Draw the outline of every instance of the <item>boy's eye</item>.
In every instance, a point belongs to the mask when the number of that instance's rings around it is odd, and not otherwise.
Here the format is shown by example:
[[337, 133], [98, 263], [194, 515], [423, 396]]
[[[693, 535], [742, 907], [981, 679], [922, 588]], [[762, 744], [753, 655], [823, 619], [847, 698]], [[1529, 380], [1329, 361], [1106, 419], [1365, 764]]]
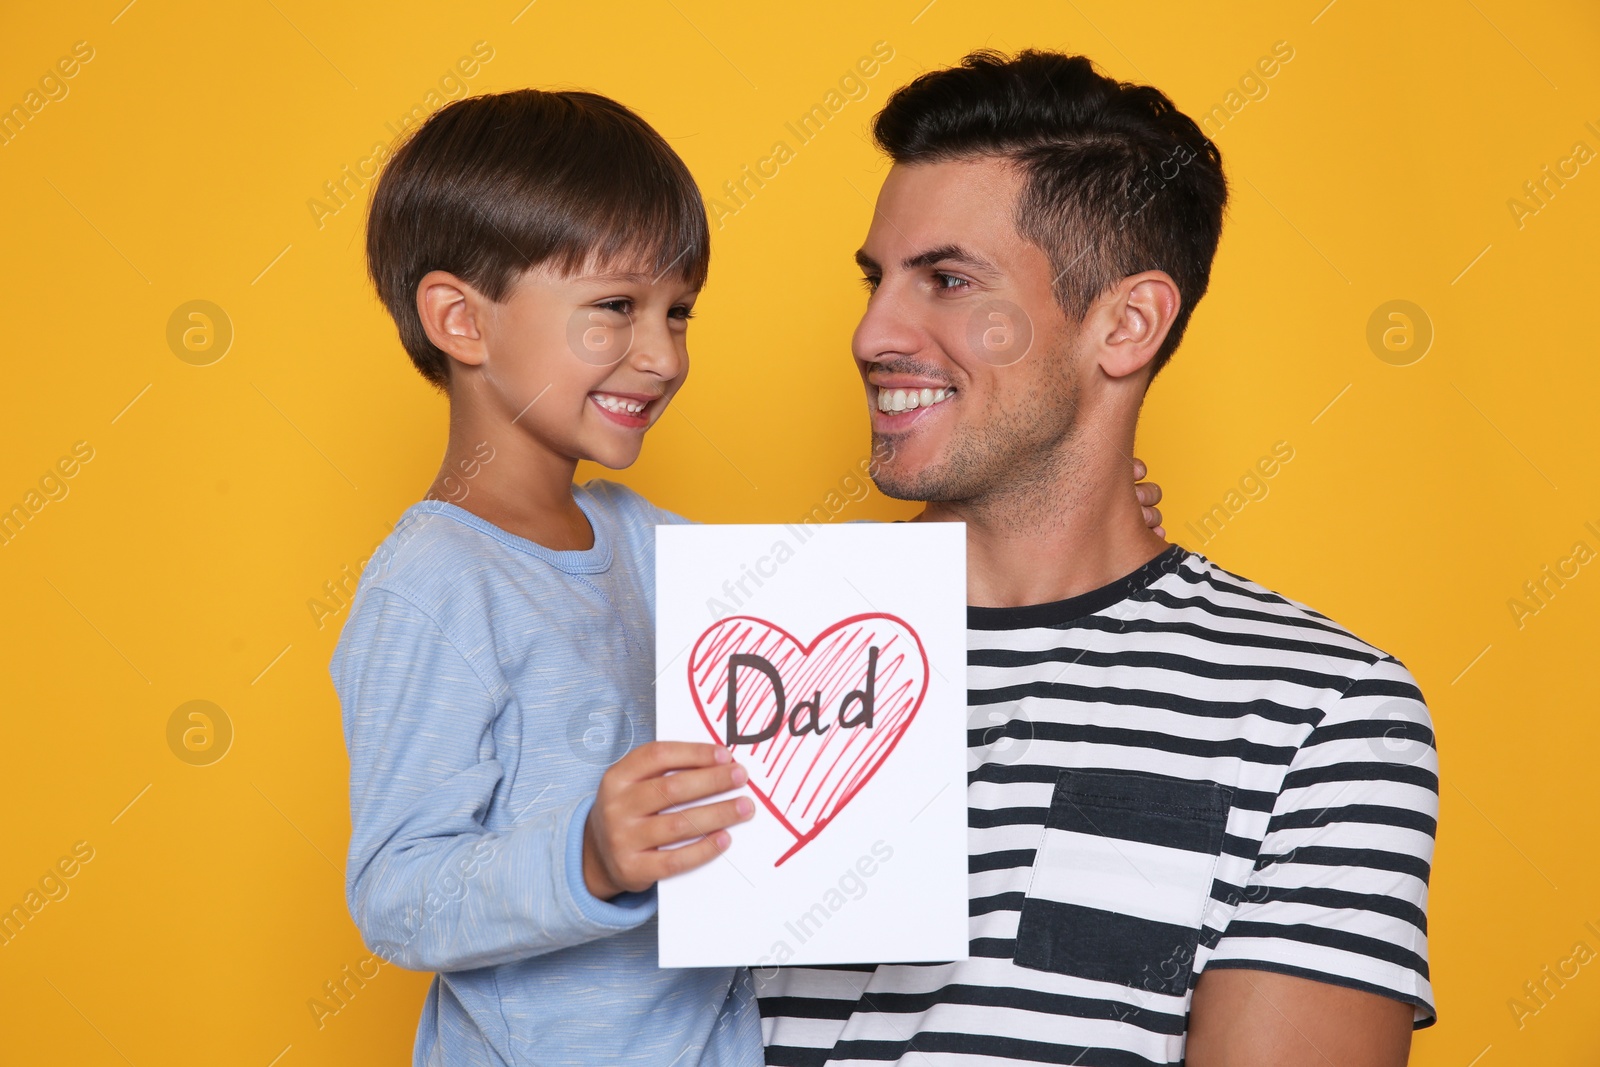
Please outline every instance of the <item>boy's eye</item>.
[[692, 309], [686, 305], [676, 305], [669, 310], [669, 317], [672, 318], [686, 321], [694, 317]]
[[870, 293], [875, 292], [881, 280], [880, 276], [874, 275], [865, 275], [860, 280], [864, 288]]
[[626, 298], [618, 298], [610, 300], [599, 302], [594, 306], [619, 314], [630, 315], [633, 309], [633, 300]]

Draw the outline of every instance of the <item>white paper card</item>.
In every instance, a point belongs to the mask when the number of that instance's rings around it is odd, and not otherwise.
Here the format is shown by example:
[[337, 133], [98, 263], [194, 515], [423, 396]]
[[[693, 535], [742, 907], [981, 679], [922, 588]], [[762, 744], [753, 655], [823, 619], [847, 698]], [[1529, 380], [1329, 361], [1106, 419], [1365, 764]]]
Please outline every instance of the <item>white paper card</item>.
[[756, 817], [731, 829], [732, 845], [721, 857], [694, 871], [659, 882], [659, 962], [662, 967], [948, 961], [968, 956], [966, 737], [965, 525], [958, 523], [854, 523], [824, 526], [682, 525], [657, 527], [657, 738], [729, 744], [752, 778], [741, 794], [756, 799]]

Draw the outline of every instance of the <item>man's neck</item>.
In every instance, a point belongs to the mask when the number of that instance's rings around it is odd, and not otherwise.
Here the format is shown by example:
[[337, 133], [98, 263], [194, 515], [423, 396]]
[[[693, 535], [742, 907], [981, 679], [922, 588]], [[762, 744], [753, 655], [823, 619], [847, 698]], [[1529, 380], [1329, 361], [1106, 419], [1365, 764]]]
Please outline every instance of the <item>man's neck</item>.
[[966, 521], [968, 550], [968, 603], [975, 607], [1012, 607], [1054, 602], [1090, 592], [1130, 574], [1169, 546], [1146, 525], [1131, 483], [1132, 463], [1119, 449], [1104, 448], [1063, 461], [1053, 475], [972, 501], [928, 503], [918, 521]]

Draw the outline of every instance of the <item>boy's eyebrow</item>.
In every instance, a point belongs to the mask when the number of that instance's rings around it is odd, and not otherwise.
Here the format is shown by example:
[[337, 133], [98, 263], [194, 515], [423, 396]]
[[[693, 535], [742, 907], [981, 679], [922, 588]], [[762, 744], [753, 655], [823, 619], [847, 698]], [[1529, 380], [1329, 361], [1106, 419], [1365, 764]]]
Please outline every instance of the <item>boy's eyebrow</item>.
[[648, 283], [652, 281], [655, 276], [643, 272], [631, 271], [603, 271], [584, 275], [584, 280], [606, 282], [617, 282]]

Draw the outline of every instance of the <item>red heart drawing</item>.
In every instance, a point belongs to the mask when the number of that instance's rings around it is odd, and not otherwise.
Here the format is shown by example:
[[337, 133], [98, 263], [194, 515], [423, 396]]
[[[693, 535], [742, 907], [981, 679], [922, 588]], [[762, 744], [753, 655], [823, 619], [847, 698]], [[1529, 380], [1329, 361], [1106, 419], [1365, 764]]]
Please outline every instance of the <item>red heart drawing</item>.
[[818, 834], [874, 776], [908, 728], [927, 694], [928, 657], [917, 633], [900, 618], [879, 612], [854, 616], [831, 625], [806, 646], [778, 626], [757, 618], [739, 615], [718, 621], [698, 638], [689, 656], [688, 677], [693, 702], [712, 737], [731, 748], [750, 774], [749, 786], [797, 842], [774, 863], [779, 866]]

